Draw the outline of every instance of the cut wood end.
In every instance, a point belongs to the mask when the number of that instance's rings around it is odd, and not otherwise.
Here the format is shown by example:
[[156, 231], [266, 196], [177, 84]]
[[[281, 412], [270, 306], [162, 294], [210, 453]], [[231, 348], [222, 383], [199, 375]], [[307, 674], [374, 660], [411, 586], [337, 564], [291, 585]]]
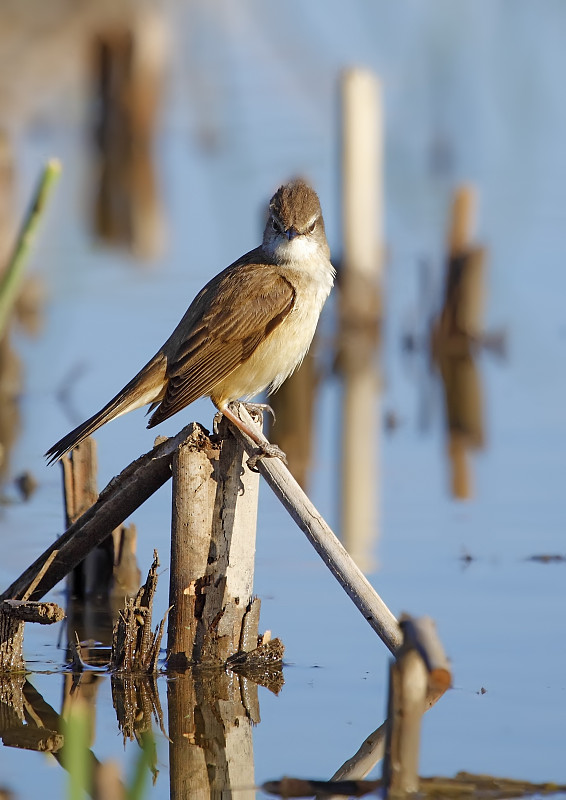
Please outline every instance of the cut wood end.
[[429, 689], [442, 692], [446, 691], [452, 687], [452, 676], [450, 670], [443, 668], [436, 668], [431, 670], [429, 677]]

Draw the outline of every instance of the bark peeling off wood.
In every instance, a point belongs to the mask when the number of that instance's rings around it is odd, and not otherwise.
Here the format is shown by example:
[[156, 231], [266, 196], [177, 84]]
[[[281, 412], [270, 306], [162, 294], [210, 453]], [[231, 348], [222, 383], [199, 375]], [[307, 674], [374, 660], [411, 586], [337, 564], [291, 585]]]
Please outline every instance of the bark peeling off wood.
[[44, 625], [56, 623], [62, 621], [65, 617], [65, 611], [59, 606], [53, 602], [20, 601], [16, 600], [5, 600], [0, 603], [0, 609], [14, 618], [26, 622], [34, 622]]
[[157, 571], [159, 564], [157, 553], [154, 550], [154, 560], [145, 583], [134, 598], [127, 599], [114, 628], [110, 669], [115, 672], [134, 672], [151, 674], [157, 671], [157, 664], [167, 611], [162, 621], [154, 633], [151, 628], [153, 600], [157, 585]]

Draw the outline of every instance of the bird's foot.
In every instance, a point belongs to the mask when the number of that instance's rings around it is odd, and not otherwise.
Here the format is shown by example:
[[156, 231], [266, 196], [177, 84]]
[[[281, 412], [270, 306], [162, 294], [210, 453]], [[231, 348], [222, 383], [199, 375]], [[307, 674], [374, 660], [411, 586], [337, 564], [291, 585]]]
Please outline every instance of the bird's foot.
[[286, 465], [288, 464], [286, 455], [278, 446], [270, 443], [260, 444], [257, 451], [247, 460], [247, 465], [251, 471], [258, 472], [257, 463], [260, 460], [267, 457], [270, 458], [278, 458]]
[[214, 416], [213, 421], [213, 432], [216, 437], [219, 433], [219, 426], [223, 416], [222, 412], [218, 411]]
[[[251, 403], [240, 401], [233, 401], [229, 403], [229, 408], [239, 419], [238, 408], [241, 404], [254, 417], [254, 412], [258, 414], [265, 411], [271, 414], [274, 422], [276, 419], [275, 413], [271, 406], [265, 403]], [[223, 415], [221, 411], [218, 411], [215, 415], [213, 421], [213, 431], [215, 435], [218, 435], [220, 422]]]
[[258, 403], [240, 402], [249, 412], [268, 412], [272, 417], [274, 423], [276, 421], [276, 417], [275, 413], [273, 409], [269, 404], [265, 403]]

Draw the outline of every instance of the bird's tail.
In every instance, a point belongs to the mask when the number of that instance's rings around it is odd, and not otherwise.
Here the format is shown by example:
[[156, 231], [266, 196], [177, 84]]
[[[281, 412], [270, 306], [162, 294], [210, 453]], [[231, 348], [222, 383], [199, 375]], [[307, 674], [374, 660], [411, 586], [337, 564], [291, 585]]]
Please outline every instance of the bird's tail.
[[152, 402], [158, 401], [165, 391], [166, 363], [165, 357], [160, 353], [153, 358], [113, 399], [97, 413], [88, 419], [65, 436], [50, 448], [45, 454], [49, 464], [54, 463], [103, 425], [113, 419], [135, 409]]

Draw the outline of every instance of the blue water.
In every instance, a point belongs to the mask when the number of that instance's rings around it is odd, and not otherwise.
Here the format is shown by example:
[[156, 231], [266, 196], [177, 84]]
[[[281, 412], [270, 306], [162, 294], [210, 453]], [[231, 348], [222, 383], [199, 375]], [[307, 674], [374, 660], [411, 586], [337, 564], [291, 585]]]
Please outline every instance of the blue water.
[[[368, 576], [394, 613], [431, 614], [453, 664], [454, 688], [424, 718], [420, 773], [451, 775], [461, 769], [535, 781], [566, 782], [564, 754], [566, 707], [565, 565], [527, 561], [534, 553], [564, 554], [566, 447], [566, 270], [566, 105], [563, 91], [565, 6], [557, 1], [411, 0], [403, 4], [333, 0], [279, 3], [242, 0], [239, 4], [195, 2], [170, 8], [170, 64], [154, 156], [167, 234], [167, 249], [157, 261], [140, 267], [129, 253], [93, 243], [88, 215], [92, 184], [83, 84], [67, 85], [69, 63], [50, 73], [55, 104], [40, 102], [45, 76], [37, 74], [38, 114], [14, 120], [19, 203], [22, 207], [44, 158], [59, 155], [65, 173], [32, 262], [49, 295], [41, 338], [14, 337], [25, 368], [22, 433], [12, 456], [12, 473], [30, 468], [41, 484], [29, 503], [2, 508], [0, 519], [5, 541], [0, 577], [5, 586], [62, 530], [60, 471], [45, 467], [41, 453], [66, 431], [105, 403], [161, 345], [205, 280], [259, 242], [262, 205], [279, 182], [300, 172], [308, 175], [320, 194], [332, 251], [340, 255], [338, 80], [344, 66], [367, 65], [383, 80], [386, 127], [385, 228], [388, 245], [381, 410], [394, 411], [401, 424], [392, 434], [379, 433], [380, 526], [370, 553], [377, 570]], [[262, 723], [254, 729], [256, 782], [288, 775], [328, 778], [384, 719], [388, 654], [265, 485], [261, 488], [255, 591], [263, 598], [262, 623], [286, 644], [285, 688], [278, 698], [260, 689]], [[468, 458], [473, 497], [464, 502], [451, 498], [441, 391], [427, 374], [424, 354], [403, 354], [402, 335], [423, 328], [418, 290], [419, 261], [426, 258], [440, 277], [450, 194], [456, 182], [473, 181], [480, 197], [476, 240], [488, 247], [486, 329], [506, 331], [507, 358], [482, 353], [478, 360], [484, 407], [485, 447]], [[340, 534], [338, 425], [341, 389], [335, 377], [321, 387], [310, 495], [331, 526]], [[20, 798], [63, 795], [66, 774], [46, 756], [1, 748], [0, 781]], [[154, 442], [140, 411], [103, 428], [97, 436], [100, 487]], [[139, 565], [145, 573], [155, 546], [167, 565], [170, 491], [166, 486], [136, 514]], [[136, 747], [121, 748], [106, 679], [99, 688], [94, 751], [99, 759], [117, 758], [130, 770]], [[40, 667], [62, 664], [53, 630], [29, 630], [25, 653]], [[210, 427], [213, 408], [201, 400], [156, 431], [172, 435], [193, 418]], [[62, 677], [36, 674], [30, 679], [56, 709], [60, 708]], [[148, 797], [168, 797], [167, 741], [156, 733], [161, 773]], [[75, 367], [83, 367], [72, 390], [73, 419], [56, 399], [56, 391]], [[156, 618], [164, 611], [167, 599], [166, 572], [159, 588]], [[332, 303], [322, 324], [326, 332], [333, 330]], [[160, 679], [161, 702], [166, 707], [165, 679]], [[444, 153], [440, 170], [433, 154]]]

